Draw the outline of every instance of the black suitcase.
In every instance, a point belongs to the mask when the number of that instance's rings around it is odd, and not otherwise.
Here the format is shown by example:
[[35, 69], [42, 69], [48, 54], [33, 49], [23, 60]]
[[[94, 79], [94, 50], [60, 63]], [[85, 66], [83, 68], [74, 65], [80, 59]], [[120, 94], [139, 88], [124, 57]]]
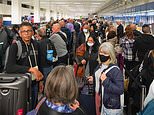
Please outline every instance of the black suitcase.
[[31, 76], [27, 74], [0, 74], [0, 115], [24, 115], [30, 110], [31, 106]]

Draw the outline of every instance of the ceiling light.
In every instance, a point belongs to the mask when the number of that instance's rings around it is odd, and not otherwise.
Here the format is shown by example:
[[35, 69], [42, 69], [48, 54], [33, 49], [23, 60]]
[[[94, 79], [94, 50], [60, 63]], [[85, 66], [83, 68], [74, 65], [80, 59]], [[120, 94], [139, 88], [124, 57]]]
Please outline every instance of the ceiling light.
[[102, 3], [92, 3], [90, 4], [100, 5]]
[[67, 3], [64, 2], [57, 2], [54, 4], [63, 5]]
[[82, 3], [73, 3], [76, 5], [80, 4]]

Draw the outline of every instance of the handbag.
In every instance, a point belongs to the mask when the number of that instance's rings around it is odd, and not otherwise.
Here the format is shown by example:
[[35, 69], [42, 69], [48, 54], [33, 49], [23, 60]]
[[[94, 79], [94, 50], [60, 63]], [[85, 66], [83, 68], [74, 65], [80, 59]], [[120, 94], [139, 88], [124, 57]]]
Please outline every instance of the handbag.
[[128, 91], [129, 79], [129, 78], [124, 77], [124, 90], [125, 92]]
[[76, 50], [76, 56], [83, 56], [86, 50], [86, 48], [85, 43], [81, 44]]
[[76, 74], [77, 77], [83, 77], [85, 72], [85, 67], [82, 65], [78, 65], [77, 71]]
[[47, 97], [43, 97], [37, 105], [36, 108], [28, 112], [26, 115], [37, 115], [38, 112], [41, 105], [45, 102], [46, 98]]

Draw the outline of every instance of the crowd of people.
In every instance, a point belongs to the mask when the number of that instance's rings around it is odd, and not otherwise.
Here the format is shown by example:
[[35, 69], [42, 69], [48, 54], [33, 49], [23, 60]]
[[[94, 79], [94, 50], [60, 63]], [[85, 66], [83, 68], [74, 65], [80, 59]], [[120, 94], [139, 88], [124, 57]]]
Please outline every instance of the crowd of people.
[[[147, 97], [145, 101], [145, 106], [150, 100], [154, 99], [153, 91], [151, 84], [153, 81], [154, 75], [153, 70], [154, 72], [154, 38], [151, 32], [150, 26], [145, 23], [142, 27], [142, 33], [136, 29], [136, 24], [123, 25], [121, 21], [116, 21], [114, 25], [111, 21], [99, 21], [96, 19], [87, 19], [77, 20], [69, 19], [67, 20], [63, 19], [50, 22], [40, 27], [28, 22], [23, 22], [19, 25], [13, 25], [12, 31], [2, 25], [4, 19], [0, 18], [0, 47], [2, 52], [0, 56], [1, 60], [1, 64], [0, 68], [1, 72], [12, 73], [31, 73], [32, 77], [32, 110], [36, 107], [37, 103], [41, 103], [38, 113], [40, 115], [46, 114], [47, 115], [55, 112], [59, 113], [77, 115], [120, 115], [129, 113], [129, 97], [130, 99], [129, 91], [124, 91], [124, 83], [125, 79], [131, 77], [124, 71], [130, 71], [138, 65], [142, 65], [142, 70], [147, 70], [142, 77], [142, 85], [146, 85]], [[38, 94], [39, 90], [44, 96], [41, 101], [38, 101]], [[77, 49], [82, 46], [83, 51], [80, 55], [76, 53]], [[138, 108], [132, 111], [131, 115], [136, 114], [140, 109]], [[78, 74], [79, 70], [79, 66], [82, 67], [82, 76]], [[8, 57], [6, 61], [6, 50], [9, 47]], [[21, 48], [20, 52], [19, 47], [17, 42], [20, 42]], [[117, 49], [117, 45], [121, 50]], [[122, 98], [124, 94], [125, 98]]]

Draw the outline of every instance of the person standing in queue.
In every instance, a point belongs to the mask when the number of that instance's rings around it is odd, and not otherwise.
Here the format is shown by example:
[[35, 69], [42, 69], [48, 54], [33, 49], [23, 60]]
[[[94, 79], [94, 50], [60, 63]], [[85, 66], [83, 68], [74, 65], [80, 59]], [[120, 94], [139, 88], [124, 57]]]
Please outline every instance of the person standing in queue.
[[108, 42], [105, 42], [100, 45], [98, 53], [98, 59], [100, 64], [99, 65], [96, 69], [94, 76], [89, 76], [88, 80], [90, 82], [94, 81], [95, 85], [95, 95], [96, 111], [96, 115], [122, 115], [122, 111], [121, 106], [122, 106], [121, 101], [121, 95], [123, 94], [124, 90], [124, 82], [122, 73], [116, 63], [116, 58], [114, 48], [112, 44]]
[[80, 108], [79, 103], [76, 99], [77, 99], [78, 93], [78, 88], [76, 80], [74, 76], [73, 68], [70, 66], [58, 65], [60, 66], [56, 66], [50, 73], [47, 78], [45, 86], [45, 93], [46, 97], [42, 98], [42, 100], [37, 104], [40, 106], [38, 110], [38, 115], [86, 115], [84, 111]]
[[32, 77], [32, 109], [34, 108], [37, 102], [38, 92], [38, 83], [40, 83], [40, 86], [43, 86], [42, 82], [37, 82], [41, 80], [42, 80], [43, 76], [41, 72], [39, 71], [38, 66], [38, 43], [32, 39], [32, 37], [34, 33], [31, 24], [27, 22], [22, 22], [20, 26], [19, 33], [20, 37], [19, 42], [21, 42], [22, 50], [21, 56], [19, 57], [18, 58], [20, 59], [17, 59], [17, 55], [18, 51], [19, 50], [16, 42], [12, 43], [9, 50], [8, 59], [6, 66], [6, 73], [31, 73]]

